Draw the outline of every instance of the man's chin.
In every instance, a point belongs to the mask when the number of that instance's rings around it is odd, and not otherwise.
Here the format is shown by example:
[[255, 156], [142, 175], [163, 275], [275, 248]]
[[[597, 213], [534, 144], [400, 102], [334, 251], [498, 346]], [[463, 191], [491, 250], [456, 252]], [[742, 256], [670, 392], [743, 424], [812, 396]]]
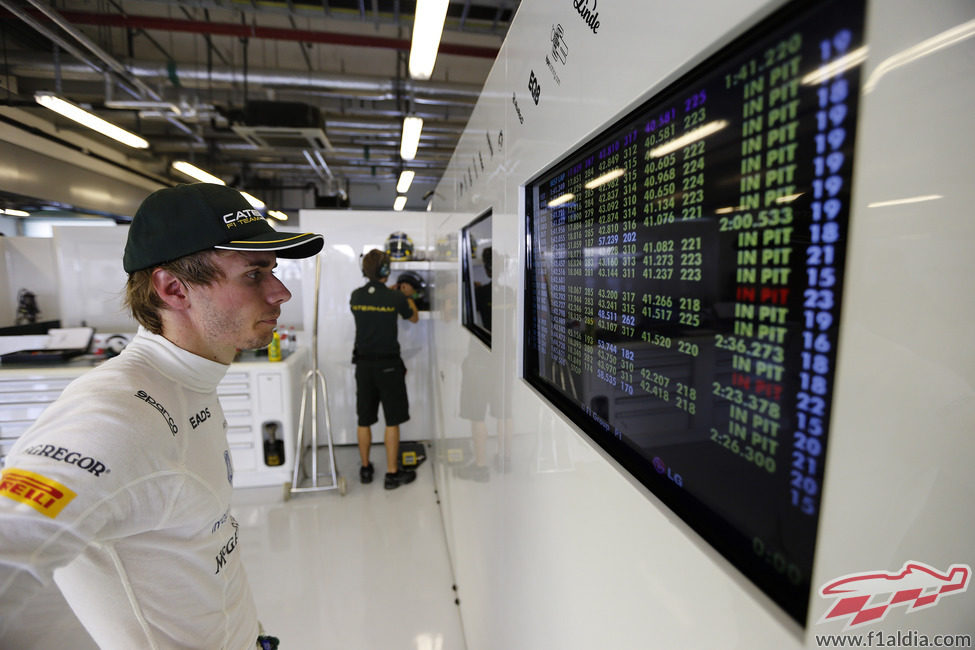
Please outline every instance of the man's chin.
[[261, 334], [256, 336], [245, 345], [242, 349], [256, 350], [260, 350], [267, 347], [271, 342], [273, 338], [273, 331], [267, 334]]

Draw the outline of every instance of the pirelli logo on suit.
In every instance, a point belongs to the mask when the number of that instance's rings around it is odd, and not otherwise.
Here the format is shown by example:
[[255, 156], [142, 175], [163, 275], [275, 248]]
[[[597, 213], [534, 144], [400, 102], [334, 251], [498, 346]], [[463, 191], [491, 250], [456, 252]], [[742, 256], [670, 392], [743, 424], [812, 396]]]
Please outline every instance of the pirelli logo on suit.
[[39, 512], [53, 519], [74, 499], [76, 493], [57, 482], [38, 474], [24, 470], [11, 468], [3, 470], [0, 480], [0, 496], [6, 497], [27, 505]]

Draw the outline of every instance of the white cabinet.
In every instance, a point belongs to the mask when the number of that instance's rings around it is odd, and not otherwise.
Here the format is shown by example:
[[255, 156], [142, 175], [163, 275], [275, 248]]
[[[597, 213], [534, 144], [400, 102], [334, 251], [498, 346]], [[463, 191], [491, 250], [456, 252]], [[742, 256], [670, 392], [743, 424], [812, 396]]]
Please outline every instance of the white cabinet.
[[[228, 423], [227, 436], [234, 467], [234, 487], [278, 485], [291, 482], [294, 463], [295, 443], [303, 378], [309, 367], [309, 352], [300, 346], [296, 352], [287, 356], [280, 362], [269, 363], [265, 357], [246, 352], [240, 361], [232, 364], [216, 390]], [[67, 385], [93, 366], [74, 363], [64, 365], [45, 367], [0, 367], [0, 461], [15, 441], [34, 421], [47, 406], [56, 399]]]
[[217, 390], [228, 425], [227, 432], [228, 442], [234, 467], [234, 487], [262, 486], [290, 483], [292, 479], [296, 436], [303, 378], [309, 367], [309, 352], [300, 346], [296, 352], [287, 356], [280, 362], [269, 363], [264, 356], [257, 357], [246, 353], [242, 360], [232, 365]]

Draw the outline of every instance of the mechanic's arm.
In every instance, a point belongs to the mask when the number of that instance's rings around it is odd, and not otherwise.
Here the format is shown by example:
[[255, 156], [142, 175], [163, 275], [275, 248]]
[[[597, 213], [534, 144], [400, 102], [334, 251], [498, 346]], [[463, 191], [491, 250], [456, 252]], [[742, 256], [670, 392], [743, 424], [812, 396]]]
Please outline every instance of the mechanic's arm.
[[408, 317], [404, 317], [412, 323], [416, 323], [418, 320], [418, 310], [412, 297], [416, 293], [416, 289], [408, 282], [401, 282], [394, 285], [392, 288], [401, 292], [405, 296], [412, 311], [412, 315]]

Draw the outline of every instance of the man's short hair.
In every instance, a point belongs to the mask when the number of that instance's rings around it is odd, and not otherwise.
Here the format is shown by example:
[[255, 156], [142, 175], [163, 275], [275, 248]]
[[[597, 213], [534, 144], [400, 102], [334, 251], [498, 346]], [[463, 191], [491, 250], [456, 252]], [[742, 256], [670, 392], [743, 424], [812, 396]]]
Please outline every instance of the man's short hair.
[[364, 276], [373, 281], [380, 281], [389, 276], [389, 255], [378, 249], [373, 249], [364, 256], [362, 262], [362, 271]]
[[139, 270], [130, 274], [127, 282], [124, 303], [138, 323], [154, 334], [161, 335], [163, 328], [161, 311], [167, 308], [166, 304], [157, 293], [152, 283], [152, 275], [155, 268], [162, 268], [187, 285], [206, 286], [225, 277], [224, 271], [213, 261], [218, 254], [227, 254], [212, 249], [192, 254], [158, 266]]

